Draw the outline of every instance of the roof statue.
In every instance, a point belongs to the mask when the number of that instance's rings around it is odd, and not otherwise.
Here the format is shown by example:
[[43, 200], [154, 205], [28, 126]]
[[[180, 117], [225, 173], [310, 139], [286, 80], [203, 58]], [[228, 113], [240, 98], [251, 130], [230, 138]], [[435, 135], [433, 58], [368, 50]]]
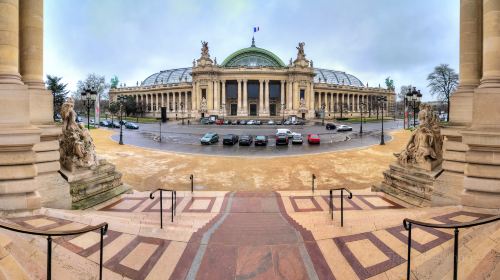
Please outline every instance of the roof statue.
[[193, 67], [196, 67], [196, 61], [194, 58], [192, 63], [193, 65]]
[[309, 62], [306, 58], [306, 56], [304, 50], [305, 43], [303, 42], [299, 42], [297, 48], [296, 46], [297, 52], [297, 57], [294, 62], [294, 66], [303, 67], [309, 67]]
[[215, 56], [214, 61], [214, 65], [217, 65], [217, 58]]
[[202, 67], [206, 66], [214, 64], [213, 63], [213, 62], [210, 58], [208, 43], [209, 42], [203, 41], [201, 41], [202, 46], [201, 49], [201, 56], [197, 61], [197, 65]]
[[313, 65], [313, 60], [311, 60], [310, 62], [310, 66], [312, 69]]
[[416, 130], [414, 130], [405, 148], [401, 153], [394, 155], [397, 157], [399, 165], [410, 166], [427, 170], [432, 170], [436, 166], [440, 164], [442, 160], [442, 151], [443, 139], [440, 133], [439, 123], [436, 114], [432, 110], [430, 105], [426, 104], [420, 104], [420, 112], [418, 113], [418, 117], [420, 125]]

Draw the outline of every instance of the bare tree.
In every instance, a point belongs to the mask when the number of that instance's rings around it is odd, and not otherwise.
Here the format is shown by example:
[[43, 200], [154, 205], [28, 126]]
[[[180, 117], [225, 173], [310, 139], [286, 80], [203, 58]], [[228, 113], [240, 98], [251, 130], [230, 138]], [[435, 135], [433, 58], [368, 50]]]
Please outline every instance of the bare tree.
[[440, 64], [434, 68], [434, 71], [428, 75], [427, 79], [429, 82], [428, 86], [432, 95], [437, 95], [438, 99], [447, 103], [447, 121], [449, 121], [450, 113], [450, 97], [456, 89], [458, 85], [459, 76], [454, 69], [450, 68], [448, 64]]

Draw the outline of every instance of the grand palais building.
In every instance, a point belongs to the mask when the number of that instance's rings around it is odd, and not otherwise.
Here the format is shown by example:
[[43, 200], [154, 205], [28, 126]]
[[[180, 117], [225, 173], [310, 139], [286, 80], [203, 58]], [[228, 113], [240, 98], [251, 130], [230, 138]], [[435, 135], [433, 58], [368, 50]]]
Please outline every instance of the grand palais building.
[[[296, 59], [286, 64], [272, 52], [256, 46], [253, 40], [250, 47], [241, 49], [231, 54], [220, 64], [210, 58], [208, 43], [202, 41], [201, 58], [192, 61], [192, 67], [165, 70], [155, 73], [144, 79], [142, 83], [131, 87], [123, 86], [110, 90], [110, 99], [115, 102], [118, 95], [133, 96], [138, 104], [142, 104], [145, 116], [156, 117], [161, 116], [161, 108], [165, 107], [168, 117], [192, 117], [197, 118], [213, 115], [242, 118], [263, 118], [296, 116], [307, 119], [321, 117], [323, 110], [325, 118], [358, 116], [362, 111], [373, 116], [377, 110], [381, 112], [384, 105], [384, 115], [391, 115], [395, 97], [395, 91], [377, 87], [369, 87], [353, 75], [341, 71], [313, 68], [313, 62], [308, 60], [304, 52], [304, 43], [299, 43]], [[377, 96], [387, 96], [387, 103], [377, 103]]]

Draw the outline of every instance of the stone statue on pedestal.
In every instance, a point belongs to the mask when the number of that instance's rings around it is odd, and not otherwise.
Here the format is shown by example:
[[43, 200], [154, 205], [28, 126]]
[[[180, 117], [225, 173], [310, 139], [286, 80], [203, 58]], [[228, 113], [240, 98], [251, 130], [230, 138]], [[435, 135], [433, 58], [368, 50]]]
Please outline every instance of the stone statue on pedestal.
[[88, 130], [83, 127], [84, 126], [75, 122], [77, 114], [74, 110], [74, 101], [72, 98], [68, 98], [62, 106], [61, 111], [61, 116], [63, 120], [62, 134], [60, 138], [60, 150], [61, 164], [67, 169], [71, 171], [75, 170], [77, 168], [89, 168], [98, 164], [97, 163], [95, 148], [93, 142]]
[[400, 154], [396, 154], [399, 163], [403, 166], [411, 166], [428, 170], [432, 170], [435, 165], [441, 163], [442, 159], [442, 148], [443, 140], [440, 131], [438, 120], [436, 115], [432, 113], [430, 106], [422, 104], [420, 107], [420, 112], [418, 113], [418, 117], [420, 125], [412, 134], [404, 150]]
[[203, 113], [207, 112], [207, 101], [205, 97], [204, 96], [201, 100], [200, 108], [200, 112]]
[[295, 60], [294, 61], [294, 66], [303, 67], [303, 68], [308, 67], [310, 66], [309, 62], [306, 58], [305, 52], [304, 49], [305, 43], [303, 42], [299, 42], [298, 46], [296, 48], [298, 52], [297, 51], [297, 56]]
[[210, 58], [208, 43], [209, 42], [203, 41], [200, 43], [202, 44], [201, 53], [201, 57], [197, 60], [196, 61], [198, 66], [204, 67], [205, 66], [209, 66], [213, 64], [213, 62]]

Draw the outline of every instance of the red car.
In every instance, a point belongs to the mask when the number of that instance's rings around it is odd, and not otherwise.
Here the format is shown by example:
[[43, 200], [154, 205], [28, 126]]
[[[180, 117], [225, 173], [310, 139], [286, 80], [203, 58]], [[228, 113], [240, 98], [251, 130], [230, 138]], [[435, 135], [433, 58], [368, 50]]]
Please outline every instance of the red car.
[[307, 139], [309, 144], [320, 144], [320, 138], [318, 134], [308, 134]]
[[223, 125], [224, 123], [225, 122], [221, 119], [217, 119], [215, 123], [217, 125]]

